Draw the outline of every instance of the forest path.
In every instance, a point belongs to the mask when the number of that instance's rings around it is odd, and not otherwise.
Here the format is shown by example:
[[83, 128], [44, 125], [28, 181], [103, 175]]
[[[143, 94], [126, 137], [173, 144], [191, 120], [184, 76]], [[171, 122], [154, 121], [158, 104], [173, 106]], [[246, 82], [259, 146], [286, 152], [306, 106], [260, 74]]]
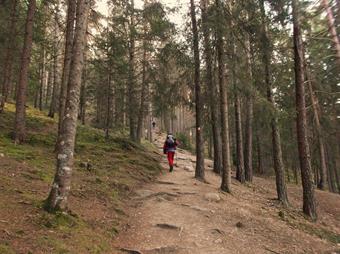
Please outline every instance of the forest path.
[[[156, 182], [146, 185], [142, 190], [138, 190], [134, 202], [135, 206], [131, 210], [129, 221], [125, 229], [118, 236], [116, 240], [115, 253], [146, 254], [166, 253], [185, 254], [261, 253], [339, 253], [333, 251], [337, 246], [315, 236], [306, 233], [286, 222], [279, 216], [280, 208], [272, 198], [275, 197], [274, 186], [270, 181], [256, 178], [256, 188], [252, 185], [242, 186], [233, 180], [233, 195], [225, 194], [219, 191], [220, 177], [211, 171], [211, 160], [206, 160], [206, 178], [210, 184], [203, 183], [194, 179], [194, 169], [195, 157], [185, 150], [178, 149], [176, 159], [177, 164], [173, 173], [169, 173], [166, 159], [163, 155], [162, 164], [165, 171]], [[161, 151], [164, 135], [157, 134], [155, 143]], [[337, 211], [340, 216], [340, 202]]]

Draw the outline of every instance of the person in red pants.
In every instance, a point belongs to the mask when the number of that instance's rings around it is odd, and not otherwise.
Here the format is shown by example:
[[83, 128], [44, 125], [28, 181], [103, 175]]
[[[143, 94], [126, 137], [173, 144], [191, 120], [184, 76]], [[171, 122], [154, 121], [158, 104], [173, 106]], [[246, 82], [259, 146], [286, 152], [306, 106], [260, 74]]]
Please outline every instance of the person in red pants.
[[168, 133], [166, 140], [164, 144], [163, 149], [164, 154], [167, 154], [168, 162], [169, 162], [170, 170], [168, 171], [172, 172], [173, 170], [174, 162], [174, 158], [177, 146], [178, 146], [178, 142], [177, 141], [171, 133], [169, 135]]

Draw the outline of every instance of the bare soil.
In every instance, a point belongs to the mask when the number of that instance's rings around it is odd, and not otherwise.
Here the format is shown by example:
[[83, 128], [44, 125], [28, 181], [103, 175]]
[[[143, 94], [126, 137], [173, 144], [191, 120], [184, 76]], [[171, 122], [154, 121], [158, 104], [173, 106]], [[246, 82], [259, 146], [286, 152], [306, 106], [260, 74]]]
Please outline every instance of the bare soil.
[[[314, 223], [305, 218], [301, 212], [302, 190], [300, 186], [288, 185], [290, 208], [283, 208], [275, 199], [276, 195], [274, 179], [255, 177], [253, 184], [241, 185], [233, 178], [232, 185], [232, 194], [226, 194], [219, 191], [220, 177], [212, 172], [211, 168], [212, 162], [207, 159], [206, 164], [207, 173], [206, 177], [208, 184], [200, 182], [194, 179], [194, 172], [189, 172], [183, 169], [194, 165], [195, 157], [181, 149], [177, 153], [177, 165], [173, 173], [169, 173], [165, 157], [162, 162], [164, 173], [156, 182], [144, 186], [143, 190], [138, 191], [136, 196], [131, 203], [128, 222], [115, 241], [116, 253], [137, 253], [150, 254], [154, 253], [199, 254], [246, 253], [340, 253], [340, 195], [333, 194], [328, 192], [316, 191], [318, 207], [318, 221]], [[163, 137], [158, 134], [156, 142], [161, 152]], [[216, 199], [206, 197], [207, 193]]]

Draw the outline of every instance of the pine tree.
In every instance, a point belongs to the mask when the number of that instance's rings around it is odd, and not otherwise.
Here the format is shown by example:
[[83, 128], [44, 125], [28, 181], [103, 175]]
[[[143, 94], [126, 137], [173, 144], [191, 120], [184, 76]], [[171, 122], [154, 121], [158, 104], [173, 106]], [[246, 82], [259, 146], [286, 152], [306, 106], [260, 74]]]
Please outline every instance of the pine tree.
[[68, 84], [68, 89], [65, 108], [65, 116], [62, 120], [60, 138], [60, 147], [57, 156], [57, 160], [56, 173], [50, 193], [46, 203], [46, 208], [48, 211], [67, 210], [68, 198], [71, 186], [71, 179], [74, 156], [74, 151], [79, 103], [81, 81], [83, 65], [84, 52], [86, 37], [87, 23], [90, 7], [90, 0], [78, 0], [74, 41], [72, 52], [72, 58], [70, 68], [70, 72]]
[[201, 94], [200, 73], [200, 66], [199, 43], [198, 30], [197, 26], [196, 13], [194, 2], [194, 0], [190, 0], [191, 6], [191, 15], [193, 38], [194, 64], [195, 71], [194, 72], [195, 96], [195, 102], [196, 124], [196, 166], [195, 177], [200, 180], [205, 181], [204, 162], [204, 147], [203, 132], [202, 115], [203, 111]]
[[21, 56], [20, 73], [18, 86], [17, 90], [16, 101], [15, 128], [14, 135], [14, 139], [15, 143], [21, 143], [25, 141], [26, 135], [26, 103], [27, 97], [28, 75], [28, 71], [31, 58], [32, 43], [33, 37], [33, 27], [34, 19], [36, 8], [36, 0], [30, 0], [28, 6], [26, 22], [25, 27], [25, 32], [23, 48]]
[[303, 45], [300, 27], [299, 12], [299, 2], [296, 0], [292, 0], [293, 18], [293, 27], [294, 47], [296, 94], [297, 127], [297, 134], [299, 154], [301, 173], [303, 192], [303, 212], [313, 220], [316, 220], [317, 216], [316, 211], [316, 206], [314, 192], [314, 187], [312, 177], [312, 171], [311, 166], [309, 146], [307, 138], [307, 120], [306, 115], [305, 92], [304, 84], [305, 86], [304, 59], [304, 54]]

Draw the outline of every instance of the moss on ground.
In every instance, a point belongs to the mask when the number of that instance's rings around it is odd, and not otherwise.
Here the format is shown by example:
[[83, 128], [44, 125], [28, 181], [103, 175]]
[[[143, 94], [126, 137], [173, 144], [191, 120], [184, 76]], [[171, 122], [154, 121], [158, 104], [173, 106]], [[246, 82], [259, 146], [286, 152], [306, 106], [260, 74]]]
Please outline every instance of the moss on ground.
[[0, 253], [5, 254], [15, 254], [16, 252], [9, 246], [5, 244], [1, 244], [0, 242]]
[[[79, 126], [77, 131], [74, 168], [72, 181], [71, 196], [79, 202], [94, 204], [98, 202], [105, 207], [109, 207], [114, 215], [115, 220], [103, 221], [61, 213], [49, 214], [42, 209], [47, 192], [55, 174], [55, 156], [54, 151], [57, 127], [57, 120], [46, 117], [46, 113], [31, 108], [27, 108], [27, 127], [28, 133], [26, 143], [22, 145], [15, 145], [12, 140], [14, 117], [14, 105], [7, 105], [4, 113], [0, 114], [0, 154], [3, 154], [7, 161], [5, 174], [1, 177], [0, 182], [5, 188], [2, 195], [14, 202], [6, 206], [0, 206], [0, 214], [10, 207], [14, 214], [31, 217], [30, 225], [25, 224], [21, 227], [31, 227], [31, 229], [15, 228], [12, 233], [16, 236], [21, 229], [23, 235], [30, 231], [40, 233], [29, 243], [23, 240], [22, 245], [29, 244], [28, 249], [32, 248], [32, 252], [65, 253], [110, 253], [110, 241], [119, 231], [119, 222], [125, 215], [124, 207], [119, 206], [122, 202], [136, 186], [151, 179], [160, 172], [159, 157], [154, 146], [146, 141], [141, 145], [132, 142], [120, 132], [113, 132], [107, 140], [103, 131], [87, 126]], [[15, 253], [17, 250], [12, 250], [10, 240], [7, 245], [0, 242], [0, 253]], [[15, 166], [11, 161], [15, 161]], [[15, 201], [18, 198], [20, 202]]]
[[308, 222], [308, 218], [306, 218], [298, 212], [295, 212], [289, 209], [279, 210], [278, 215], [282, 221], [284, 221], [289, 225], [294, 228], [298, 229], [310, 235], [316, 236], [318, 237], [334, 244], [340, 244], [340, 235], [327, 229], [321, 225]]
[[314, 226], [309, 224], [301, 223], [298, 226], [298, 228], [309, 234], [317, 236], [321, 239], [323, 239], [335, 244], [340, 244], [340, 235], [335, 233], [320, 226]]

